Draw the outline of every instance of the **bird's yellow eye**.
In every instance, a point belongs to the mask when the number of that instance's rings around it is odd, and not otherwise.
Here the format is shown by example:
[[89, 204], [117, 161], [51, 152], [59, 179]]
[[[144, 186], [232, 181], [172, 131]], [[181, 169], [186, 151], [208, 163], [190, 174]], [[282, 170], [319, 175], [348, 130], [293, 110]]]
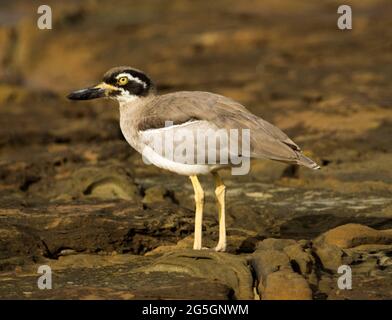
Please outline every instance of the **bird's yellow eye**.
[[120, 77], [118, 80], [118, 84], [124, 86], [122, 85], [126, 85], [128, 83], [129, 79], [126, 77]]

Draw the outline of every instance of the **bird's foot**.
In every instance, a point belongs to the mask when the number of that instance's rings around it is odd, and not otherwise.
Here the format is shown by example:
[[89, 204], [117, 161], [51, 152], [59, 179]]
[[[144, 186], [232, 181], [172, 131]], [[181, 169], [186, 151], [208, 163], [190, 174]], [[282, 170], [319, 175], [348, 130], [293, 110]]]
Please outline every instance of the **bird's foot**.
[[199, 246], [195, 246], [194, 245], [193, 250], [208, 250], [218, 252], [222, 252], [226, 251], [226, 243], [218, 243], [218, 244], [215, 248], [203, 247]]
[[213, 249], [217, 252], [224, 252], [226, 249], [226, 243], [218, 243], [218, 245]]
[[215, 250], [215, 249], [207, 247], [204, 247], [196, 248], [194, 246], [193, 250], [211, 250], [209, 251]]

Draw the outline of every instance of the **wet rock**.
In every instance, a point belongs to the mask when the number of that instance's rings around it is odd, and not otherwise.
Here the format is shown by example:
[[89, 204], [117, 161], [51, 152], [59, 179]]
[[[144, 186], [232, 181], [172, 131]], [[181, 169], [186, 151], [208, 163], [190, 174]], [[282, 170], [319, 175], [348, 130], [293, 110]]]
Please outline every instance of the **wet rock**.
[[245, 258], [224, 253], [218, 253], [213, 251], [207, 250], [196, 251], [192, 250], [182, 250], [168, 253], [159, 258], [148, 267], [139, 270], [147, 273], [154, 272], [185, 273], [194, 277], [210, 279], [216, 279], [233, 290], [235, 299], [253, 299], [253, 291], [252, 287], [253, 281], [251, 273]]
[[306, 280], [300, 275], [292, 271], [288, 270], [281, 270], [276, 272], [275, 272], [268, 275], [264, 287], [261, 291], [261, 300], [312, 300], [312, 292]]
[[377, 230], [363, 225], [357, 224], [347, 224], [333, 229], [328, 231], [322, 235], [316, 241], [321, 241], [327, 244], [335, 245], [340, 248], [349, 248], [361, 245], [368, 244], [392, 244], [392, 230]]

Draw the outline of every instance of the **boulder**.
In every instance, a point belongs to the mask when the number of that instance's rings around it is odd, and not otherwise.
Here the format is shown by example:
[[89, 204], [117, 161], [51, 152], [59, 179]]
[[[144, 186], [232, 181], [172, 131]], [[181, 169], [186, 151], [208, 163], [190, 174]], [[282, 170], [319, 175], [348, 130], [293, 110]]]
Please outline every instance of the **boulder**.
[[266, 283], [263, 287], [263, 289], [261, 292], [261, 300], [312, 300], [312, 291], [309, 286], [306, 280], [300, 275], [292, 271], [288, 270], [281, 270], [276, 272], [272, 273], [267, 276]]
[[261, 241], [256, 245], [256, 249], [260, 249], [261, 250], [265, 249], [270, 250], [283, 250], [285, 247], [296, 244], [296, 241], [292, 239], [280, 239], [272, 238], [268, 238]]
[[371, 244], [392, 244], [392, 229], [386, 230], [377, 230], [364, 225], [356, 224], [347, 224], [335, 228], [328, 231], [322, 234], [316, 241], [319, 242], [323, 242], [327, 244], [334, 245], [340, 248], [350, 248], [355, 247], [360, 245]]
[[[138, 270], [145, 273], [158, 272], [167, 272], [171, 274], [180, 273], [184, 273], [193, 277], [216, 280], [230, 288], [235, 292], [233, 298], [238, 299], [254, 299], [253, 286], [253, 281], [251, 272], [244, 257], [224, 253], [220, 253], [210, 250], [202, 250], [198, 251], [186, 249], [185, 250], [170, 252], [165, 254], [153, 262], [150, 266]], [[204, 298], [202, 296], [198, 298]]]
[[336, 246], [324, 243], [315, 243], [313, 249], [313, 251], [319, 259], [324, 269], [335, 273], [338, 269], [343, 264], [343, 259], [346, 255], [343, 250]]
[[294, 244], [284, 248], [284, 252], [286, 253], [290, 260], [291, 264], [297, 268], [299, 269], [294, 271], [299, 271], [302, 275], [309, 274], [312, 272], [313, 268], [315, 262], [313, 256], [308, 252], [299, 244]]
[[281, 270], [291, 270], [290, 263], [288, 256], [283, 252], [275, 250], [257, 250], [252, 256], [250, 260], [252, 266], [255, 272], [258, 282], [261, 283], [266, 280], [267, 276], [272, 273]]

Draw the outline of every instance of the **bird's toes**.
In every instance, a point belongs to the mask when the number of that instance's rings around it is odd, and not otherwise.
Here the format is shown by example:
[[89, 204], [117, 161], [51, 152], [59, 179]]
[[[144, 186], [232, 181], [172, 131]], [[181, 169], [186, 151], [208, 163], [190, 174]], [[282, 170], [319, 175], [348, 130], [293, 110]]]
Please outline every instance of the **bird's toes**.
[[226, 249], [226, 245], [219, 245], [219, 244], [213, 249], [217, 252], [224, 252]]

